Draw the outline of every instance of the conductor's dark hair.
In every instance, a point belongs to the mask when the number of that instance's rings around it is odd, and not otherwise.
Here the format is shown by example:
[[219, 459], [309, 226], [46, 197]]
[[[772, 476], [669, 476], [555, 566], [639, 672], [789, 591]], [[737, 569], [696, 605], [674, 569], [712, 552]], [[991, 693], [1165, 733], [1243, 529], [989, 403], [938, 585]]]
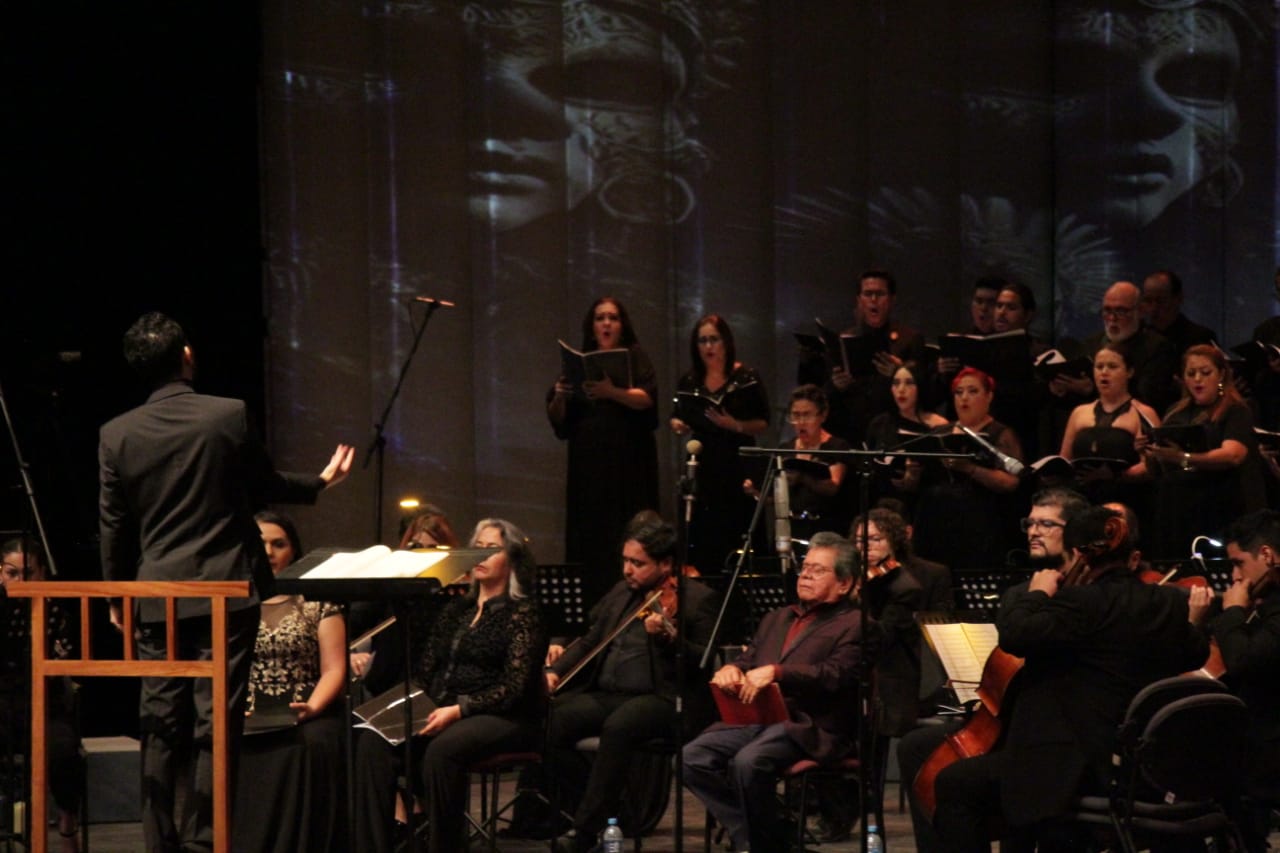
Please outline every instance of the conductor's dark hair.
[[604, 296], [595, 300], [585, 314], [582, 324], [582, 352], [595, 351], [598, 347], [593, 331], [594, 315], [601, 304], [608, 302], [614, 304], [617, 308], [622, 328], [620, 342], [623, 347], [630, 347], [636, 344], [638, 340], [633, 328], [626, 308], [620, 300], [611, 296]]
[[678, 538], [674, 527], [660, 518], [657, 513], [649, 509], [639, 512], [629, 523], [624, 534], [624, 541], [635, 541], [640, 545], [648, 557], [656, 562], [661, 562], [669, 559], [675, 562], [678, 543]]
[[183, 363], [183, 351], [187, 341], [184, 331], [178, 323], [162, 313], [152, 312], [141, 316], [126, 332], [123, 343], [123, 351], [127, 364], [152, 388], [181, 377]]
[[897, 285], [896, 280], [892, 274], [886, 270], [874, 269], [863, 272], [859, 279], [859, 284], [858, 293], [861, 294], [864, 282], [870, 279], [877, 279], [882, 280], [886, 283], [888, 290], [891, 295], [896, 295], [897, 289]]
[[1280, 512], [1268, 509], [1261, 509], [1242, 516], [1229, 525], [1224, 536], [1224, 542], [1229, 543], [1234, 542], [1239, 549], [1255, 555], [1265, 544], [1280, 554]]
[[293, 520], [283, 513], [267, 510], [255, 513], [254, 520], [257, 522], [277, 525], [284, 531], [293, 551], [293, 563], [303, 556], [303, 551], [299, 533]]

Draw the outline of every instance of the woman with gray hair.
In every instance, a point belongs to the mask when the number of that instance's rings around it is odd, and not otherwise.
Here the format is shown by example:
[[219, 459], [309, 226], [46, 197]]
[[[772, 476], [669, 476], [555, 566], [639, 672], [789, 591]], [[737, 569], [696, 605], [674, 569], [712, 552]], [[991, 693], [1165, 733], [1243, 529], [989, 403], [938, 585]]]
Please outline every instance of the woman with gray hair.
[[[427, 805], [430, 850], [465, 850], [464, 805], [466, 801], [466, 768], [483, 757], [523, 747], [538, 739], [545, 702], [540, 667], [546, 653], [546, 637], [538, 607], [529, 595], [533, 587], [535, 562], [524, 534], [507, 520], [490, 518], [478, 523], [471, 539], [472, 547], [493, 550], [473, 567], [469, 592], [451, 599], [441, 610], [417, 608], [411, 620], [427, 624], [413, 635], [428, 637], [413, 663], [413, 680], [431, 698], [436, 706], [412, 740], [415, 792]], [[395, 783], [403, 751], [374, 732], [362, 730], [356, 748], [355, 772], [359, 793], [354, 850], [391, 852], [395, 843]]]

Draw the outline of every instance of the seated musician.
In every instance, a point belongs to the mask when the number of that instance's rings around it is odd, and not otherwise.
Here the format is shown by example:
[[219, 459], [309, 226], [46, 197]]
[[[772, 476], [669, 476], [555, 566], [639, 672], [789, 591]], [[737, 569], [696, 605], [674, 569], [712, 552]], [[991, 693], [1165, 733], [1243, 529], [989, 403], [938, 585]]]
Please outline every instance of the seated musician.
[[[57, 828], [61, 853], [78, 852], [79, 815], [86, 770], [81, 750], [75, 704], [75, 686], [68, 677], [48, 679], [46, 695], [47, 706], [45, 737], [48, 779], [57, 813]], [[29, 601], [18, 599], [0, 611], [3, 618], [4, 652], [0, 657], [0, 750], [11, 755], [30, 754], [30, 684], [27, 670], [30, 659]], [[0, 548], [0, 601], [5, 601], [4, 590], [11, 583], [25, 580], [46, 581], [44, 549], [34, 541], [21, 537], [6, 541]], [[75, 617], [61, 602], [51, 601], [48, 606], [46, 641], [51, 659], [74, 657]]]
[[[1246, 770], [1246, 800], [1234, 816], [1250, 853], [1266, 851], [1271, 809], [1280, 801], [1280, 566], [1280, 512], [1260, 509], [1233, 522], [1225, 533], [1227, 555], [1232, 565], [1232, 586], [1221, 595], [1222, 611], [1208, 626], [1221, 654], [1225, 672], [1221, 679], [1247, 704], [1250, 719], [1251, 763]], [[1193, 609], [1198, 617], [1206, 613], [1208, 601], [1203, 599], [1197, 608], [1193, 599]]]
[[[547, 647], [539, 608], [529, 595], [536, 585], [536, 563], [523, 533], [509, 521], [493, 518], [478, 523], [475, 545], [493, 552], [473, 567], [471, 586], [467, 594], [454, 597], [439, 610], [422, 606], [410, 613], [415, 625], [413, 636], [427, 638], [413, 665], [413, 679], [435, 704], [423, 727], [411, 737], [414, 777], [408, 783], [427, 805], [430, 851], [465, 850], [466, 766], [494, 753], [523, 749], [536, 740], [545, 704], [538, 669]], [[364, 730], [357, 739], [354, 772], [358, 794], [353, 850], [388, 853], [395, 847], [396, 778], [403, 773], [402, 746], [394, 746], [378, 732]]]
[[[1039, 569], [1060, 569], [1065, 561], [1063, 531], [1071, 519], [1088, 508], [1089, 504], [1080, 494], [1064, 489], [1049, 489], [1034, 494], [1028, 517], [1023, 520], [1030, 566]], [[920, 769], [947, 737], [961, 728], [966, 723], [962, 717], [943, 724], [919, 727], [907, 732], [898, 743], [897, 752], [901, 779], [911, 781], [915, 780]], [[921, 853], [935, 853], [943, 848], [932, 823], [932, 814], [925, 812], [914, 785], [909, 785], [907, 792], [917, 850]]]
[[[690, 578], [684, 582], [684, 641], [677, 635], [674, 566], [677, 548], [676, 530], [651, 512], [643, 512], [628, 525], [622, 550], [623, 576], [595, 607], [588, 633], [553, 659], [545, 672], [547, 688], [555, 694], [563, 679], [567, 690], [553, 698], [547, 736], [550, 770], [560, 791], [559, 807], [573, 816], [572, 850], [591, 850], [610, 817], [619, 815], [635, 758], [646, 742], [675, 738], [678, 651], [684, 654], [686, 694], [706, 679], [697, 668], [716, 619], [719, 602], [712, 589]], [[703, 703], [687, 702], [683, 713], [686, 730], [697, 731], [709, 718], [709, 696], [702, 689]], [[599, 747], [592, 762], [574, 747], [579, 740], [599, 735]], [[660, 599], [652, 607], [643, 607], [657, 593]]]
[[778, 776], [788, 765], [807, 757], [823, 763], [838, 760], [855, 748], [859, 658], [861, 647], [860, 612], [848, 597], [854, 581], [856, 559], [853, 544], [833, 532], [818, 532], [812, 539], [797, 581], [797, 604], [774, 610], [764, 617], [747, 651], [715, 673], [710, 689], [724, 691], [749, 704], [769, 685], [776, 683], [785, 697], [789, 719], [771, 724], [733, 725], [716, 723], [683, 748], [684, 782], [728, 832], [733, 850], [778, 851], [788, 849], [774, 792]]
[[1006, 592], [997, 619], [1000, 649], [1025, 661], [1005, 693], [1005, 729], [991, 752], [955, 762], [937, 773], [935, 825], [945, 850], [989, 853], [992, 830], [1002, 833], [1003, 850], [1031, 850], [1038, 841], [1040, 851], [1084, 849], [1083, 839], [1071, 839], [1069, 825], [1055, 821], [1068, 813], [1078, 795], [1105, 790], [1116, 729], [1132, 697], [1149, 682], [1194, 670], [1205, 662], [1209, 645], [1190, 622], [1187, 595], [1176, 588], [1142, 583], [1129, 568], [1130, 544], [1122, 513], [1098, 506], [1073, 517], [1064, 531], [1064, 548], [1076, 552], [1067, 570], [1041, 569], [1028, 584]]

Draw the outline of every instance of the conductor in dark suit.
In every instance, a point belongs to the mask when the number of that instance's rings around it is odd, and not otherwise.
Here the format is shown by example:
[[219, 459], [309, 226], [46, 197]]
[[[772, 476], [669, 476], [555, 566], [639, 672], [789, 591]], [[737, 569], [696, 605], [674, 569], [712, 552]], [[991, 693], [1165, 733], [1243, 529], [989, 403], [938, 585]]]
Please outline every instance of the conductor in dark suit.
[[861, 652], [860, 611], [849, 599], [855, 573], [854, 544], [832, 532], [821, 532], [813, 536], [797, 581], [797, 603], [766, 614], [746, 651], [714, 674], [710, 689], [725, 691], [750, 704], [763, 689], [776, 682], [786, 701], [789, 719], [768, 725], [730, 725], [716, 722], [683, 749], [684, 783], [727, 830], [734, 850], [776, 851], [788, 849], [774, 791], [779, 774], [789, 765], [806, 757], [824, 763], [838, 761], [857, 746], [858, 668]]
[[[228, 600], [228, 654], [229, 754], [233, 759], [243, 723], [248, 677], [259, 619], [259, 600], [272, 574], [253, 513], [264, 502], [312, 503], [323, 489], [346, 478], [354, 449], [340, 444], [319, 477], [278, 473], [253, 430], [243, 401], [196, 394], [190, 384], [194, 371], [193, 353], [179, 324], [161, 313], [149, 313], [135, 322], [124, 336], [125, 360], [154, 389], [144, 404], [106, 423], [100, 430], [100, 538], [103, 575], [109, 581], [253, 580], [250, 598]], [[209, 679], [150, 677], [142, 679], [140, 706], [143, 784], [143, 830], [148, 851], [207, 849], [212, 845], [212, 685]], [[178, 659], [207, 660], [213, 656], [208, 600], [188, 599], [177, 602]], [[136, 600], [138, 655], [146, 661], [165, 658], [164, 601], [156, 599]], [[189, 796], [181, 829], [173, 813], [180, 766], [189, 757]], [[123, 626], [118, 602], [112, 606], [112, 623]]]
[[1096, 506], [1073, 518], [1064, 532], [1066, 549], [1085, 555], [1077, 570], [1040, 569], [1027, 586], [1014, 587], [1005, 595], [997, 620], [1000, 648], [1026, 661], [1004, 697], [1010, 708], [1003, 740], [989, 753], [952, 764], [937, 775], [935, 822], [944, 850], [989, 852], [991, 827], [1003, 827], [1005, 851], [1031, 850], [1038, 839], [1040, 851], [1084, 849], [1082, 840], [1065, 837], [1070, 827], [1054, 821], [1068, 813], [1076, 797], [1105, 790], [1116, 728], [1133, 696], [1147, 683], [1200, 668], [1207, 656], [1208, 643], [1190, 622], [1187, 596], [1175, 588], [1143, 583], [1129, 570], [1130, 540], [1120, 513]]
[[[617, 816], [640, 749], [650, 740], [675, 740], [678, 652], [684, 656], [686, 695], [703, 700], [684, 703], [684, 725], [695, 732], [710, 718], [709, 695], [700, 687], [706, 676], [697, 667], [711, 634], [719, 606], [718, 596], [707, 586], [687, 578], [683, 586], [684, 636], [680, 638], [672, 610], [676, 581], [677, 534], [653, 512], [641, 512], [628, 525], [622, 550], [623, 576], [593, 609], [591, 625], [584, 637], [554, 657], [546, 671], [547, 688], [552, 691], [581, 664], [585, 667], [552, 703], [548, 731], [548, 747], [556, 780], [561, 790], [560, 807], [572, 810], [575, 834], [570, 846], [579, 851], [590, 850], [611, 816]], [[580, 739], [599, 735], [599, 747], [590, 767], [574, 746]], [[641, 613], [642, 604], [662, 591], [668, 606]], [[599, 652], [584, 664], [593, 649]]]

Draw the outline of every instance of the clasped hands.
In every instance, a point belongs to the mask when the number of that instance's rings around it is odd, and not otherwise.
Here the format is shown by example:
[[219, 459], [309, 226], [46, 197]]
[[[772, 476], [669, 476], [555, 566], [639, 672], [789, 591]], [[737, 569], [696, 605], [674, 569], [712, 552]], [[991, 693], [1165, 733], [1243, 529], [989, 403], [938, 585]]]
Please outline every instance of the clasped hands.
[[763, 665], [745, 672], [730, 663], [722, 667], [712, 677], [711, 684], [725, 692], [736, 696], [745, 704], [751, 704], [762, 689], [775, 681], [776, 668], [772, 665]]

